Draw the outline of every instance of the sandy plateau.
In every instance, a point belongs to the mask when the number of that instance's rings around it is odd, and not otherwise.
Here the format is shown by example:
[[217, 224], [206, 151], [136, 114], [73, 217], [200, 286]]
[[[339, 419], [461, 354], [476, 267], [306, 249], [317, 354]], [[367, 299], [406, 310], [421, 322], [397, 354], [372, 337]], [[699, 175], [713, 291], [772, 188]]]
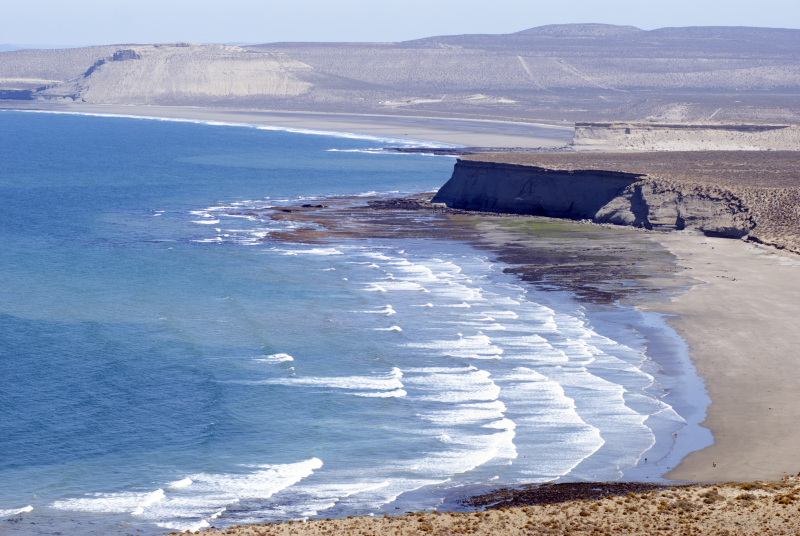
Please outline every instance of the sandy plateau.
[[[241, 47], [184, 43], [128, 44], [53, 50], [20, 50], [0, 53], [0, 99], [29, 99], [37, 102], [56, 101], [102, 104], [195, 106], [345, 113], [427, 116], [562, 122], [618, 120], [672, 122], [701, 121], [800, 122], [800, 61], [800, 30], [736, 27], [663, 28], [647, 31], [629, 26], [575, 24], [542, 26], [510, 34], [438, 36], [396, 43], [269, 43]], [[648, 135], [642, 141], [662, 143]]]

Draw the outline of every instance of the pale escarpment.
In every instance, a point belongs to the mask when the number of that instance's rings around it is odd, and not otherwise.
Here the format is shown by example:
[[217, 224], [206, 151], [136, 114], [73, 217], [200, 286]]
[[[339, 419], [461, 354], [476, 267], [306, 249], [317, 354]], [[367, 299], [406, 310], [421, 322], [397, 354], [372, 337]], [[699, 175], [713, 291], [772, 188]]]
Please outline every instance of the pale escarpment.
[[664, 151], [755, 150], [800, 151], [800, 128], [793, 124], [686, 123], [626, 122], [596, 123], [584, 122], [575, 124], [574, 136], [570, 145], [579, 150], [593, 150], [614, 151], [637, 150]]
[[[800, 183], [796, 170], [800, 153], [769, 153], [774, 159], [774, 167], [765, 169], [754, 162], [752, 166], [752, 181], [743, 176], [718, 178], [711, 174], [698, 173], [694, 178], [686, 167], [689, 160], [698, 166], [714, 164], [701, 158], [690, 160], [688, 156], [696, 153], [650, 154], [636, 161], [634, 155], [607, 154], [592, 163], [592, 155], [486, 155], [459, 158], [451, 178], [439, 191], [432, 201], [459, 209], [537, 215], [578, 219], [589, 219], [597, 223], [608, 223], [662, 230], [696, 230], [711, 236], [743, 238], [800, 252]], [[712, 161], [720, 153], [700, 153]], [[736, 153], [724, 153], [736, 161]], [[763, 159], [766, 167], [773, 160]], [[734, 167], [745, 163], [733, 162]]]
[[307, 91], [312, 84], [300, 80], [297, 75], [311, 70], [306, 64], [274, 54], [261, 53], [253, 54], [239, 47], [220, 45], [198, 45], [185, 43], [163, 45], [137, 46], [115, 51], [113, 55], [99, 59], [79, 76], [67, 82], [38, 92], [37, 97], [52, 99], [61, 98], [99, 104], [177, 104], [187, 102], [210, 105], [220, 101], [229, 102], [239, 100], [245, 103], [254, 97], [266, 96], [279, 97], [294, 97]]

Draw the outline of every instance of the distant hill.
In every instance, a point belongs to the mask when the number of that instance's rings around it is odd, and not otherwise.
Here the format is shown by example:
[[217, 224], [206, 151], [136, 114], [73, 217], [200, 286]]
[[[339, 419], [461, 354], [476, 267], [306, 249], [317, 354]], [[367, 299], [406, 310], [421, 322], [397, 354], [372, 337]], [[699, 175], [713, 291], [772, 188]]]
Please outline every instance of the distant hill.
[[[41, 89], [32, 93], [32, 98], [73, 100], [99, 103], [222, 106], [299, 110], [555, 120], [699, 120], [800, 121], [800, 30], [739, 27], [664, 28], [648, 31], [629, 26], [583, 24], [542, 26], [511, 34], [442, 36], [397, 43], [279, 43], [245, 46], [178, 44], [105, 46], [62, 50], [25, 50], [0, 53], [0, 89]], [[114, 54], [130, 49], [129, 57], [114, 59]]]

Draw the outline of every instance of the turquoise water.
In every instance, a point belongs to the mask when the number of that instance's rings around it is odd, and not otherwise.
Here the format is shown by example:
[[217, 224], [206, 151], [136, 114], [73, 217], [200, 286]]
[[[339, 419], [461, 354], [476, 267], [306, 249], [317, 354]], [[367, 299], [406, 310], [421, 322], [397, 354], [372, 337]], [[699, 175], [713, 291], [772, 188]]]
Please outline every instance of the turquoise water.
[[0, 112], [0, 251], [0, 482], [0, 527], [22, 533], [143, 534], [289, 518], [377, 513], [438, 506], [451, 489], [475, 483], [619, 478], [650, 457], [653, 478], [665, 469], [656, 463], [673, 453], [674, 435], [700, 414], [689, 403], [679, 416], [655, 376], [664, 372], [644, 354], [647, 341], [630, 319], [593, 323], [567, 296], [534, 294], [485, 254], [462, 244], [403, 239], [310, 246], [269, 241], [270, 233], [293, 225], [234, 213], [332, 195], [432, 191], [445, 182], [452, 171], [452, 158], [377, 153], [371, 149], [389, 145], [414, 145], [414, 141], [290, 132], [244, 126], [77, 115]]

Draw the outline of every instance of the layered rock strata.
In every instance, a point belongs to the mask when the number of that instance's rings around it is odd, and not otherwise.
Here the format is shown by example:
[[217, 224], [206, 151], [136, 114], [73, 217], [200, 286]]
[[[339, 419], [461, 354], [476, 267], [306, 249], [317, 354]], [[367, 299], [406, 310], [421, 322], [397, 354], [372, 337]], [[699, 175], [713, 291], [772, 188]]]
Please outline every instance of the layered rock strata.
[[[738, 153], [718, 153], [714, 152], [635, 155], [604, 155], [598, 158], [588, 155], [486, 155], [462, 157], [457, 161], [452, 177], [439, 191], [432, 201], [459, 209], [549, 216], [666, 230], [696, 230], [711, 236], [743, 238], [800, 252], [800, 178], [796, 169], [800, 162], [800, 153], [770, 153], [771, 160], [749, 162]], [[719, 158], [728, 162], [731, 172], [702, 170]]]

